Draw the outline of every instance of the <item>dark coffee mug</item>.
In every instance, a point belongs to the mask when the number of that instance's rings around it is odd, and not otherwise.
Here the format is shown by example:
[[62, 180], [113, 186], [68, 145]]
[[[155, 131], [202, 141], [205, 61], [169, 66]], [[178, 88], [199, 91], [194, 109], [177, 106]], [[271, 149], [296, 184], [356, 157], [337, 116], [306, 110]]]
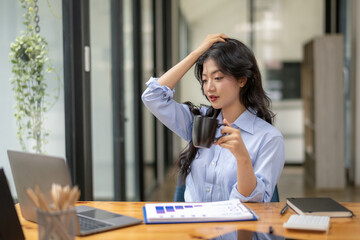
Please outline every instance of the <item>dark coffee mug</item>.
[[219, 124], [217, 119], [212, 117], [208, 117], [199, 115], [195, 115], [193, 124], [192, 133], [192, 141], [194, 146], [198, 148], [210, 148], [210, 147], [214, 142], [214, 141], [219, 139], [220, 138], [215, 138], [216, 129], [222, 126], [226, 126], [226, 124]]

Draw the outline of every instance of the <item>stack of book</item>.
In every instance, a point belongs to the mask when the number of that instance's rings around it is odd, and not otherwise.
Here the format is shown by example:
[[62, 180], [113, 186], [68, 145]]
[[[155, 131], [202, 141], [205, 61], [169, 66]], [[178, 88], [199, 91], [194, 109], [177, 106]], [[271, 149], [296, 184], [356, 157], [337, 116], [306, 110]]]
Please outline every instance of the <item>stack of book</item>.
[[315, 215], [319, 216], [340, 217], [352, 217], [353, 213], [348, 209], [336, 201], [331, 198], [327, 197], [317, 197], [313, 198], [287, 198], [287, 205], [291, 207], [295, 212], [301, 215]]

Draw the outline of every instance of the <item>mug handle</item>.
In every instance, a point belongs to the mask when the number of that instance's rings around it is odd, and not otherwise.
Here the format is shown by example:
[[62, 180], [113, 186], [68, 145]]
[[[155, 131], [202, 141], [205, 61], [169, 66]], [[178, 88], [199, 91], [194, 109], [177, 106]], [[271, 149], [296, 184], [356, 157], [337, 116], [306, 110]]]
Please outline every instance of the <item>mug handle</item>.
[[[226, 134], [222, 134], [221, 136], [214, 139], [215, 143], [217, 141], [222, 137], [228, 135]], [[222, 123], [221, 123], [217, 125], [217, 129], [218, 128], [222, 126], [228, 126], [226, 124]]]

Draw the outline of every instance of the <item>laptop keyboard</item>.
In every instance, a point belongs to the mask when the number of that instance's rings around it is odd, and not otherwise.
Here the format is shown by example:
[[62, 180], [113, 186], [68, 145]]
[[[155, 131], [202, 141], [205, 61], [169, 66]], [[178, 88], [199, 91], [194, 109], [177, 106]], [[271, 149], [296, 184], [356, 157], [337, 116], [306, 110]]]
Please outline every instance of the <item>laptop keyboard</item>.
[[98, 221], [94, 219], [91, 219], [78, 215], [79, 226], [80, 226], [81, 231], [87, 231], [95, 229], [103, 228], [104, 227], [110, 226], [112, 225], [102, 222]]

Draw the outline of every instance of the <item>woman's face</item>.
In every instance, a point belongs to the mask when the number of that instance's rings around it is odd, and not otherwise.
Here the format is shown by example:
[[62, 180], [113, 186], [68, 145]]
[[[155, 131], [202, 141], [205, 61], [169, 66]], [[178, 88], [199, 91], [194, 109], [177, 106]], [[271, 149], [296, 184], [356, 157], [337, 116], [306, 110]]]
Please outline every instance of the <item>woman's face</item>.
[[202, 79], [203, 89], [205, 94], [211, 103], [212, 107], [216, 109], [222, 108], [223, 110], [230, 109], [238, 109], [241, 104], [239, 99], [240, 89], [245, 85], [246, 81], [242, 80], [237, 81], [233, 76], [226, 75], [220, 71], [216, 63], [213, 59], [209, 59], [204, 62], [203, 67]]

